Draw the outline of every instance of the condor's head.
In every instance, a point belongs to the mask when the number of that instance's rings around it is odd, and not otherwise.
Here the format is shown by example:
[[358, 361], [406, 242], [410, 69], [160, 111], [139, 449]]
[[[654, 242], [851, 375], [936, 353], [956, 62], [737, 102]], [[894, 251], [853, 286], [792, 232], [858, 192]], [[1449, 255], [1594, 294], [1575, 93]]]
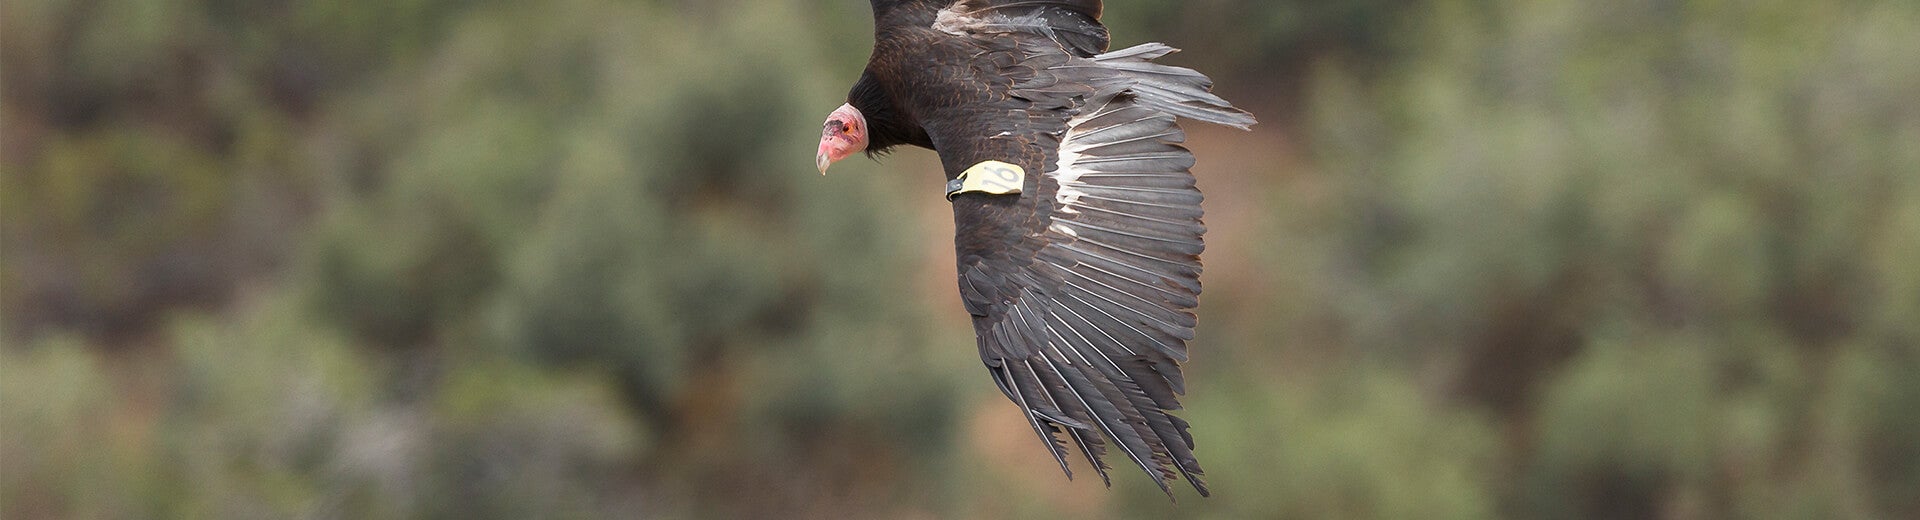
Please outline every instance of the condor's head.
[[818, 150], [816, 165], [823, 176], [832, 164], [856, 153], [866, 150], [869, 144], [869, 129], [867, 121], [861, 111], [849, 104], [844, 104], [832, 112], [824, 124]]

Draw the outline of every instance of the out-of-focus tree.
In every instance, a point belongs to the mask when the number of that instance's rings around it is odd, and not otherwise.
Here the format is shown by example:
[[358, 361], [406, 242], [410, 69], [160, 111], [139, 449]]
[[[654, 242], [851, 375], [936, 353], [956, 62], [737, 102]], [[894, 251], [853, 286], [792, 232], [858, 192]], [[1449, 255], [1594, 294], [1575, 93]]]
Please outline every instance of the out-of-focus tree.
[[[1920, 133], [1920, 111], [1893, 92], [1920, 90], [1920, 67], [1898, 67], [1900, 49], [1920, 46], [1910, 31], [1920, 12], [1878, 1], [1830, 5], [1762, 4], [1496, 2], [1436, 2], [1420, 15], [1420, 46], [1382, 82], [1359, 82], [1335, 68], [1320, 80], [1314, 137], [1324, 172], [1351, 177], [1336, 209], [1356, 217], [1329, 231], [1336, 243], [1317, 264], [1338, 269], [1318, 287], [1348, 345], [1450, 376], [1452, 392], [1510, 422], [1507, 458], [1524, 469], [1506, 507], [1518, 515], [1547, 517], [1900, 516], [1915, 512], [1911, 493], [1892, 483], [1912, 481], [1920, 459], [1868, 436], [1813, 434], [1806, 425], [1846, 410], [1866, 410], [1882, 433], [1914, 431], [1887, 399], [1912, 392], [1910, 382], [1868, 391], [1833, 373], [1864, 355], [1908, 359], [1920, 321], [1879, 319], [1887, 309], [1911, 309], [1920, 288], [1911, 283], [1915, 266], [1886, 263], [1883, 251], [1908, 249], [1914, 240], [1906, 201], [1920, 200], [1920, 162], [1905, 140]], [[1870, 468], [1828, 461], [1875, 459]]]

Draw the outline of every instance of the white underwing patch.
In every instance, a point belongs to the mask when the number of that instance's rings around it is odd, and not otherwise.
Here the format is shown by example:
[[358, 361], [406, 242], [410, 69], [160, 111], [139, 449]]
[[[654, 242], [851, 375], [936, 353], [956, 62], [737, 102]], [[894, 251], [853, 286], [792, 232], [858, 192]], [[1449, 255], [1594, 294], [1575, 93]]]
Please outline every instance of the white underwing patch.
[[1057, 154], [1058, 158], [1053, 173], [1057, 183], [1056, 201], [1062, 213], [1078, 213], [1074, 206], [1084, 192], [1079, 189], [1080, 184], [1079, 177], [1085, 172], [1074, 165], [1081, 156], [1080, 152], [1083, 148], [1076, 146], [1076, 137], [1082, 134], [1078, 127], [1092, 117], [1096, 111], [1088, 111], [1072, 118], [1068, 122], [1066, 136], [1062, 141]]

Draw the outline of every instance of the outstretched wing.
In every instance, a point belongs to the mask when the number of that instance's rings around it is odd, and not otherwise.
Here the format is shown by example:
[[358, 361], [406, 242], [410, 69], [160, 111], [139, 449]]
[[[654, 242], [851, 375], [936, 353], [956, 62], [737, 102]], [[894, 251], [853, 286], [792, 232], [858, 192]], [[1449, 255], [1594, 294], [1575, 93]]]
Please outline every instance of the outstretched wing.
[[[1167, 481], [1184, 476], [1203, 496], [1208, 494], [1185, 421], [1174, 415], [1185, 387], [1179, 364], [1187, 359], [1186, 341], [1193, 339], [1202, 249], [1201, 196], [1188, 169], [1194, 164], [1175, 116], [1246, 128], [1254, 118], [1208, 92], [1211, 82], [1195, 71], [1150, 62], [1175, 50], [1155, 43], [1084, 57], [1074, 42], [1061, 40], [1049, 17], [982, 17], [957, 32], [979, 49], [971, 55], [973, 75], [956, 80], [980, 85], [985, 94], [942, 108], [927, 128], [950, 179], [985, 160], [1012, 163], [1028, 172], [1019, 195], [962, 192], [953, 197], [960, 293], [973, 321], [982, 358], [1000, 389], [1026, 412], [1029, 423], [1070, 477], [1065, 443], [1071, 441], [1110, 485], [1103, 458], [1115, 449], [1146, 472], [1171, 496]], [[1069, 3], [1004, 1], [1000, 5]]]

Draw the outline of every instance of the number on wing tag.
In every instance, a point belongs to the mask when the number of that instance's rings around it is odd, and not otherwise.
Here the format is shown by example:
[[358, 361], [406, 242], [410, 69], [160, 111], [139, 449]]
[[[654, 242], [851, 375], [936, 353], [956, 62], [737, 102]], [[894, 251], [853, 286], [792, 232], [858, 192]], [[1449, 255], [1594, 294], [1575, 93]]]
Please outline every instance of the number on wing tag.
[[946, 193], [947, 199], [951, 200], [960, 193], [969, 192], [977, 192], [996, 195], [1021, 193], [1025, 175], [1024, 171], [1020, 166], [1003, 162], [990, 160], [976, 164], [948, 183]]

